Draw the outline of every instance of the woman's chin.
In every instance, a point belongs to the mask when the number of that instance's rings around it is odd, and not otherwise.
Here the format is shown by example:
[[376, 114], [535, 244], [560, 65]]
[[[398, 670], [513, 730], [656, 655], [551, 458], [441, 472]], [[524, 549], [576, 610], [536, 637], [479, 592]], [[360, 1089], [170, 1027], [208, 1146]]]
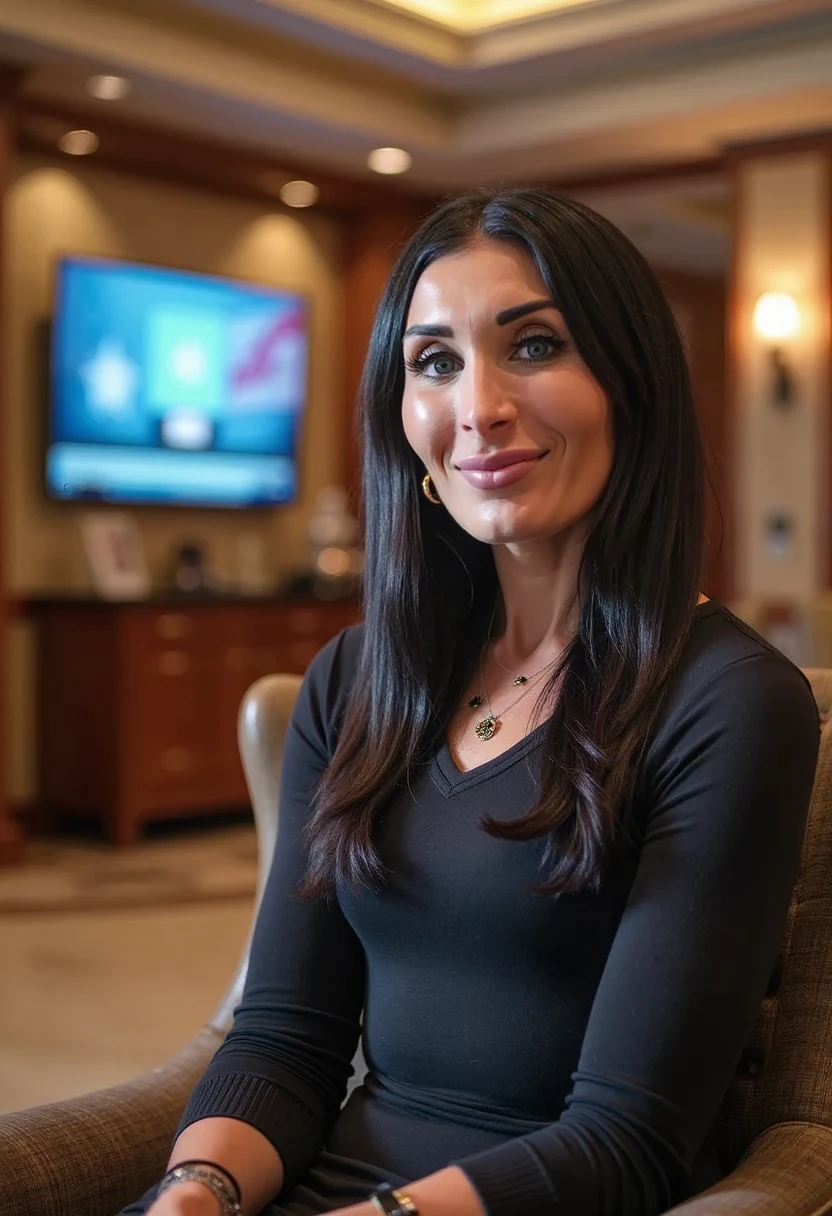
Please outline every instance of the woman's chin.
[[533, 509], [531, 504], [512, 503], [504, 501], [489, 503], [485, 509], [452, 511], [455, 521], [475, 539], [490, 546], [519, 546], [540, 544], [572, 532], [583, 517], [579, 514], [566, 516], [562, 508], [553, 510], [551, 504], [546, 504], [547, 509]]
[[551, 526], [541, 526], [539, 522], [535, 525], [531, 521], [514, 518], [492, 518], [487, 519], [459, 520], [461, 526], [475, 538], [483, 543], [495, 546], [529, 543], [542, 540], [551, 535], [555, 529]]

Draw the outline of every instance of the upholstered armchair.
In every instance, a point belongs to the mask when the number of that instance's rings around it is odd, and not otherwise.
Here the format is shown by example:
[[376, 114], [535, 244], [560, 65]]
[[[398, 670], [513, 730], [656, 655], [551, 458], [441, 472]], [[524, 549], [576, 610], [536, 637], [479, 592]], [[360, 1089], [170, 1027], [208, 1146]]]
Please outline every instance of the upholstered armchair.
[[[824, 724], [820, 755], [801, 869], [783, 938], [781, 953], [750, 1044], [741, 1058], [719, 1121], [726, 1178], [712, 1189], [674, 1209], [674, 1216], [821, 1216], [832, 1212], [832, 721], [832, 670], [808, 671]], [[245, 978], [247, 949], [227, 995], [199, 1035], [168, 1062], [132, 1081], [93, 1094], [0, 1117], [0, 1216], [113, 1216], [162, 1174], [176, 1127], [190, 1091], [227, 1030]], [[259, 834], [261, 888], [272, 854], [278, 828], [280, 768], [284, 736], [299, 682], [294, 676], [271, 676], [253, 685], [241, 708], [238, 734]]]

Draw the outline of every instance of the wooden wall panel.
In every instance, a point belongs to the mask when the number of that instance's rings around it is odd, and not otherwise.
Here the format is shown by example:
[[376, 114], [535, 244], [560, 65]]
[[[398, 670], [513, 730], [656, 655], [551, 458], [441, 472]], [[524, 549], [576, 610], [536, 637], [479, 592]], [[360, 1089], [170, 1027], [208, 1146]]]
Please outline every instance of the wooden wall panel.
[[[20, 828], [12, 817], [8, 801], [8, 789], [5, 751], [7, 738], [6, 717], [13, 708], [8, 705], [6, 666], [9, 646], [8, 625], [10, 615], [7, 604], [3, 559], [3, 543], [7, 527], [2, 479], [0, 477], [0, 866], [13, 864], [19, 861], [22, 853]], [[2, 205], [14, 144], [14, 121], [12, 100], [20, 85], [23, 73], [0, 65], [0, 232], [2, 232]], [[0, 377], [0, 446], [7, 431], [6, 411], [8, 407]], [[0, 284], [3, 280], [3, 249], [0, 245]], [[2, 344], [3, 325], [0, 317], [0, 359], [3, 359]]]
[[670, 270], [661, 270], [659, 274], [668, 296], [687, 332], [688, 352], [694, 396], [704, 434], [709, 484], [706, 489], [706, 544], [704, 557], [703, 590], [709, 595], [724, 601], [732, 595], [731, 529], [732, 467], [730, 445], [730, 400], [727, 391], [727, 282], [723, 279]]
[[425, 205], [415, 201], [401, 207], [367, 211], [349, 221], [347, 225], [345, 279], [345, 358], [344, 375], [346, 439], [344, 449], [343, 485], [356, 495], [360, 477], [360, 456], [357, 427], [357, 406], [360, 383], [369, 340], [378, 303], [399, 252], [425, 212]]

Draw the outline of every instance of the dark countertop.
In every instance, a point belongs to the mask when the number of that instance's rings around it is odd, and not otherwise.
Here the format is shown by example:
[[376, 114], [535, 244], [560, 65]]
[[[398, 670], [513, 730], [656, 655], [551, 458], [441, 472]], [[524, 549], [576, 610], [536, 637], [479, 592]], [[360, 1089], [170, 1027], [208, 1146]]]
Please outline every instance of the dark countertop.
[[55, 609], [124, 608], [158, 610], [183, 610], [237, 606], [265, 607], [298, 606], [321, 608], [350, 605], [358, 608], [358, 599], [353, 596], [330, 600], [315, 597], [307, 593], [288, 592], [275, 595], [261, 596], [249, 594], [188, 594], [168, 591], [137, 599], [109, 600], [87, 592], [36, 594], [20, 598], [26, 615], [35, 615], [41, 611]]

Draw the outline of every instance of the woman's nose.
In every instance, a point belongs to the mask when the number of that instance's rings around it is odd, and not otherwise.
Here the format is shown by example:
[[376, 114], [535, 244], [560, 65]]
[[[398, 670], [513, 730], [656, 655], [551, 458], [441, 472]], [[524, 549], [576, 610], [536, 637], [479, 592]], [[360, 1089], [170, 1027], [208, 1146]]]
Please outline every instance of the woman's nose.
[[467, 366], [460, 385], [459, 422], [462, 429], [484, 435], [509, 425], [516, 419], [517, 411], [504, 377], [495, 369], [485, 364]]

